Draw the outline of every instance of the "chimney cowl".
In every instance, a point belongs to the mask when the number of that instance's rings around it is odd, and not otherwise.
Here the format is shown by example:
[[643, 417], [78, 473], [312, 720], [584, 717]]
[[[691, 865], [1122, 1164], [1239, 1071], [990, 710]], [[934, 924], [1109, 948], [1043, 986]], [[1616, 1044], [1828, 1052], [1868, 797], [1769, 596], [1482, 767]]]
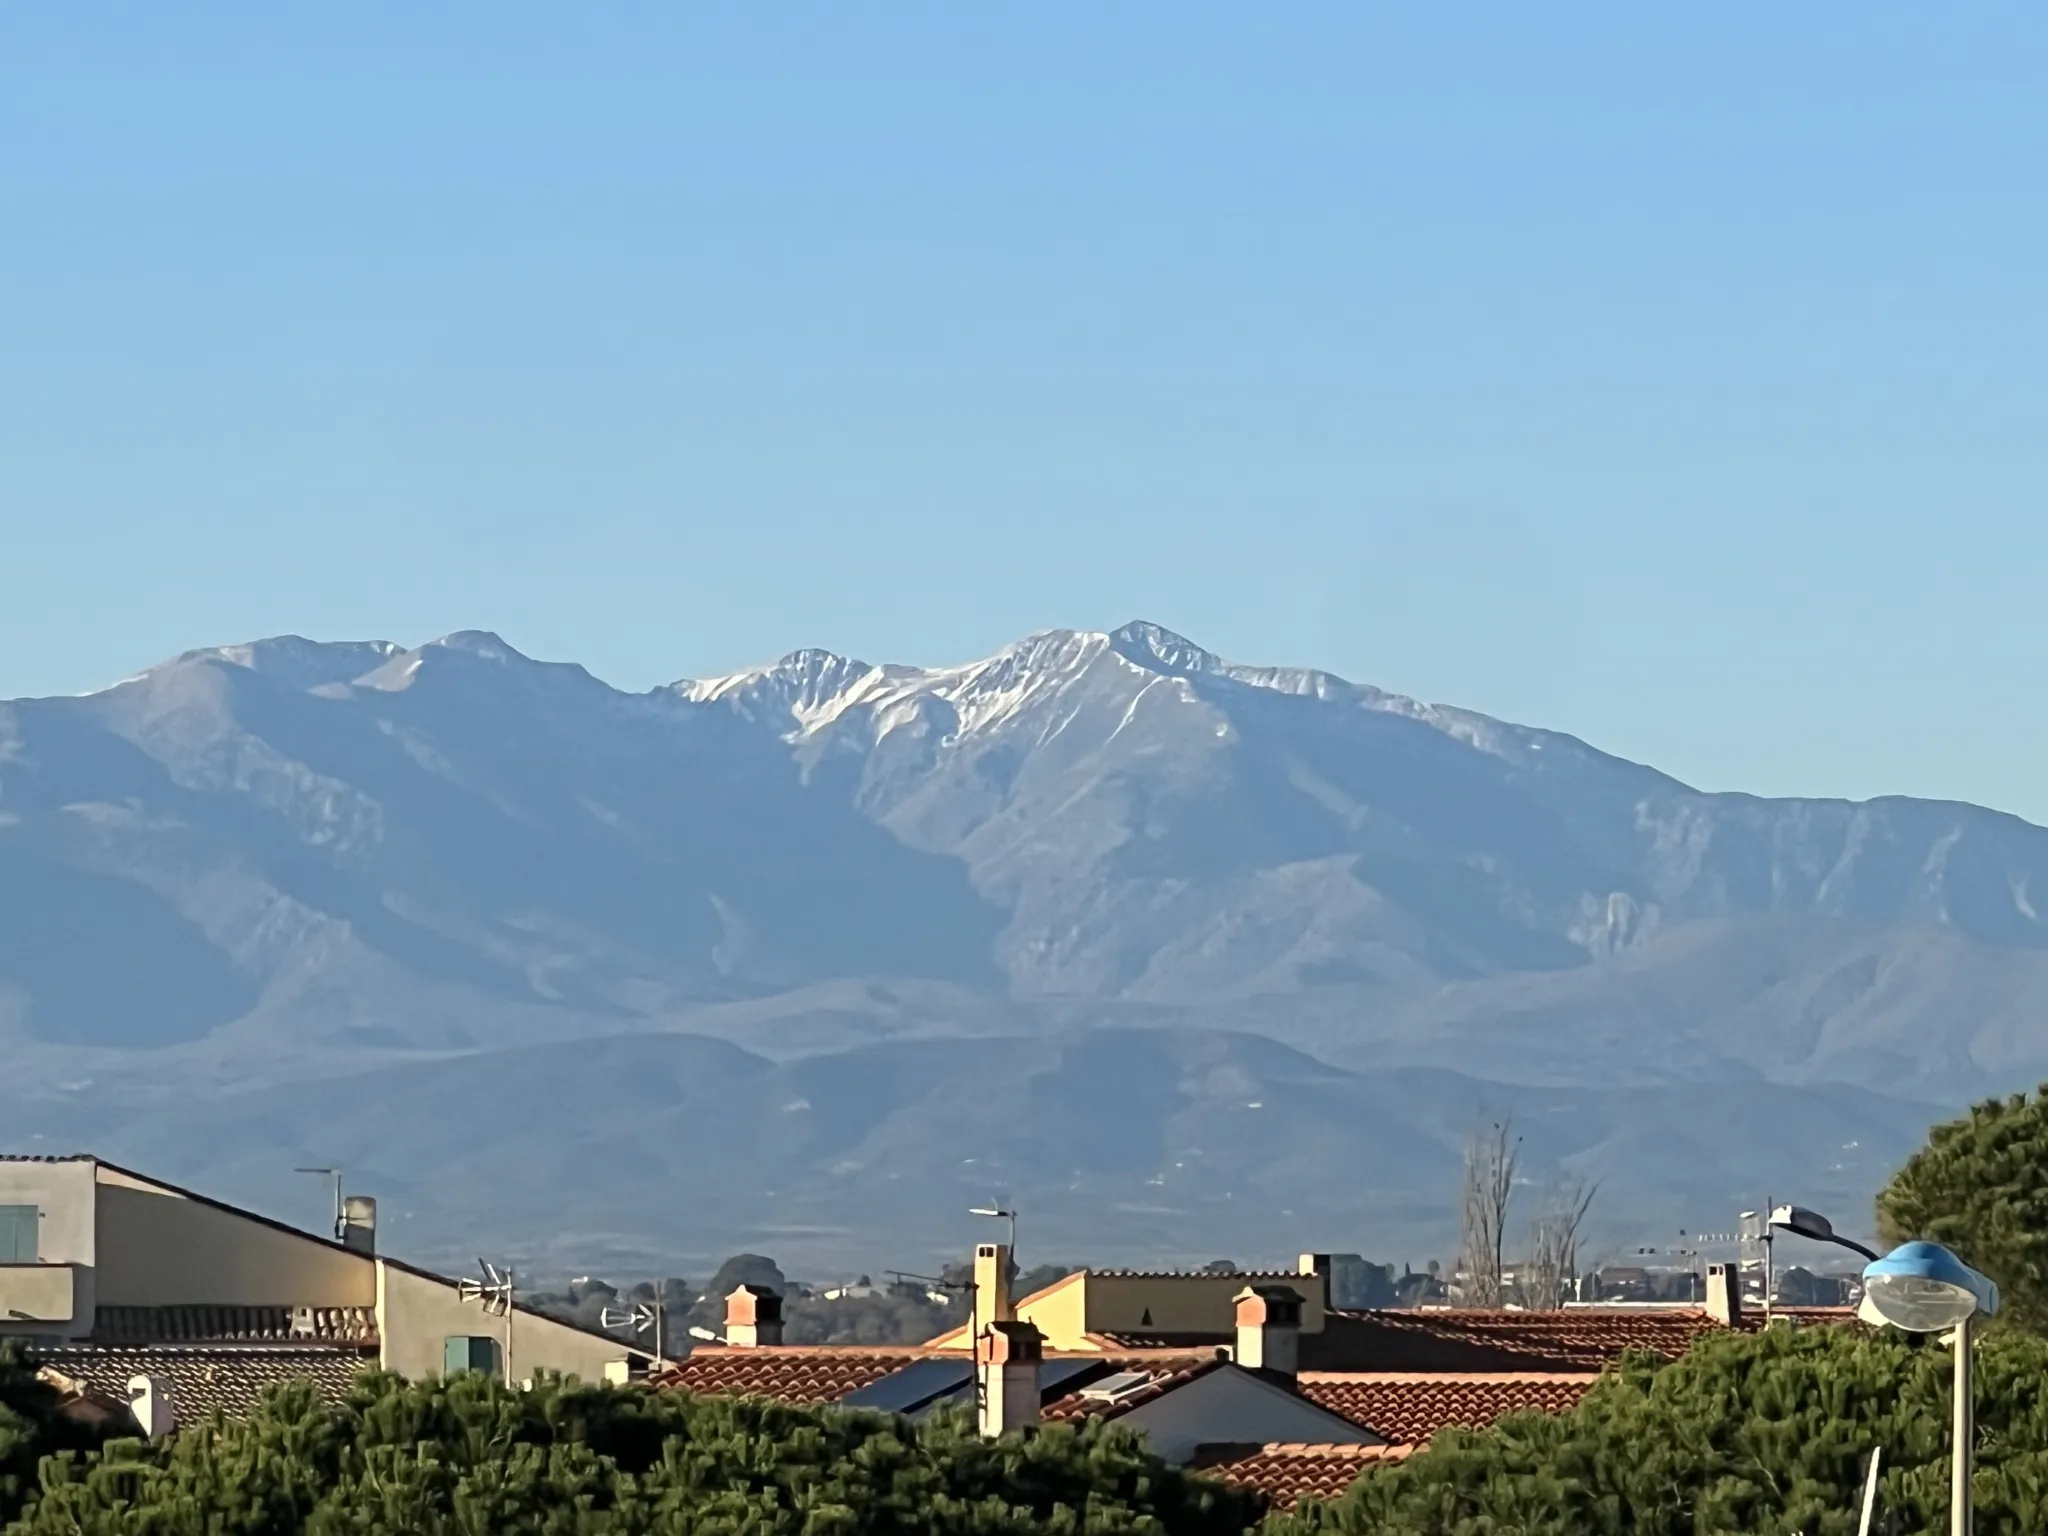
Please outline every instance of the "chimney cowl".
[[780, 1345], [783, 1337], [782, 1297], [774, 1291], [749, 1284], [741, 1284], [727, 1295], [725, 1310], [725, 1341], [729, 1346], [743, 1348]]
[[377, 1220], [377, 1202], [372, 1196], [352, 1195], [344, 1199], [341, 1238], [344, 1247], [351, 1251], [367, 1255], [374, 1255]]
[[1283, 1286], [1248, 1286], [1234, 1297], [1236, 1329], [1235, 1359], [1241, 1367], [1293, 1379], [1298, 1374], [1299, 1346], [1302, 1318], [1302, 1299], [1296, 1291]]

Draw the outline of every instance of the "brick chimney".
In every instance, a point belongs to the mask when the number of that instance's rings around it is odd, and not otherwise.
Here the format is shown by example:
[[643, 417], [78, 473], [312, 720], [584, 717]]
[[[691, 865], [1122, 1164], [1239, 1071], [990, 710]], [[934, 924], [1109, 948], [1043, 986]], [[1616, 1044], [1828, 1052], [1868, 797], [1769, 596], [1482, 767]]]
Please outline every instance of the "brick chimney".
[[1726, 1263], [1711, 1263], [1707, 1269], [1705, 1299], [1705, 1311], [1722, 1326], [1732, 1328], [1740, 1325], [1742, 1314], [1741, 1283], [1739, 1265]]
[[742, 1283], [726, 1297], [725, 1340], [730, 1347], [745, 1348], [781, 1345], [783, 1337], [782, 1298], [773, 1291]]
[[1235, 1298], [1236, 1343], [1235, 1360], [1242, 1367], [1291, 1378], [1298, 1372], [1302, 1303], [1297, 1292], [1283, 1286], [1254, 1286], [1240, 1291]]
[[988, 1243], [977, 1245], [974, 1263], [974, 1311], [982, 1324], [1012, 1321], [1015, 1315], [1010, 1286], [1011, 1252], [1007, 1244]]
[[1040, 1418], [1043, 1335], [1028, 1321], [1000, 1320], [986, 1324], [977, 1346], [978, 1408], [978, 1431], [988, 1439], [1035, 1425]]

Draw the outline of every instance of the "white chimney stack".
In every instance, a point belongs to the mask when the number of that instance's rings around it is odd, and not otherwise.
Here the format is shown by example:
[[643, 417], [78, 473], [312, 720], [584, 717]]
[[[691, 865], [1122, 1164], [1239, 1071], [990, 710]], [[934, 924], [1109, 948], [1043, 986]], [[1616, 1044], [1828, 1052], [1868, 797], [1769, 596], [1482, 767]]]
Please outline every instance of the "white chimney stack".
[[1705, 1308], [1710, 1317], [1723, 1326], [1733, 1328], [1740, 1325], [1742, 1318], [1742, 1300], [1739, 1265], [1713, 1262], [1707, 1268]]
[[1247, 1287], [1235, 1296], [1236, 1345], [1234, 1353], [1235, 1363], [1243, 1367], [1292, 1379], [1298, 1374], [1302, 1303], [1299, 1293], [1282, 1286]]
[[1040, 1418], [1043, 1334], [1027, 1321], [1001, 1320], [987, 1324], [977, 1345], [978, 1427], [984, 1438], [996, 1438], [1006, 1433], [1035, 1425]]

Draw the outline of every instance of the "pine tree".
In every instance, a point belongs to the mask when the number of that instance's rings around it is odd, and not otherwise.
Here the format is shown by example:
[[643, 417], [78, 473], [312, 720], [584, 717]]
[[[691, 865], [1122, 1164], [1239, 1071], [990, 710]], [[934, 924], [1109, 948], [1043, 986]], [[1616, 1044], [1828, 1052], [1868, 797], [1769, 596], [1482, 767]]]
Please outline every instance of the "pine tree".
[[1879, 1224], [1888, 1240], [1926, 1239], [1947, 1245], [2000, 1284], [2006, 1324], [2048, 1333], [2048, 1086], [2032, 1095], [1985, 1101], [1959, 1119], [1934, 1127], [1926, 1144], [1892, 1179], [1878, 1198]]

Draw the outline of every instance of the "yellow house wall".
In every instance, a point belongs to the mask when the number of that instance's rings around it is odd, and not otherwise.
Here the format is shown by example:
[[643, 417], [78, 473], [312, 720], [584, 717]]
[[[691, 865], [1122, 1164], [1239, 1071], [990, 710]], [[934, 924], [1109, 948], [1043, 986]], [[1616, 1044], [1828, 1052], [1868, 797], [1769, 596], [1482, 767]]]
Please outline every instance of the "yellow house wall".
[[1018, 1309], [1019, 1315], [1034, 1324], [1046, 1337], [1047, 1347], [1058, 1350], [1079, 1350], [1087, 1347], [1083, 1338], [1087, 1328], [1085, 1276], [1078, 1276], [1041, 1294], [1037, 1300]]
[[[441, 1375], [445, 1361], [445, 1343], [449, 1336], [487, 1336], [505, 1343], [507, 1319], [488, 1315], [476, 1302], [462, 1300], [453, 1284], [380, 1261], [376, 1262], [377, 1280], [376, 1306], [381, 1340], [381, 1365], [412, 1380]], [[608, 1380], [608, 1368], [624, 1365], [630, 1354], [625, 1345], [525, 1312], [515, 1312], [511, 1320], [511, 1366], [515, 1380], [529, 1380], [537, 1370], [560, 1372], [597, 1385]]]
[[186, 1304], [341, 1307], [373, 1305], [377, 1291], [373, 1260], [311, 1236], [285, 1230], [101, 1167], [95, 1205], [96, 1303], [102, 1306], [158, 1306]]
[[[1095, 1347], [1086, 1340], [1089, 1334], [1145, 1331], [1208, 1334], [1227, 1340], [1235, 1330], [1235, 1296], [1248, 1285], [1284, 1285], [1303, 1298], [1302, 1331], [1319, 1333], [1324, 1328], [1326, 1283], [1320, 1274], [1276, 1276], [1138, 1275], [1081, 1272], [1017, 1304], [1017, 1315], [1037, 1326], [1050, 1350], [1085, 1351]], [[928, 1348], [969, 1349], [969, 1331], [963, 1326], [932, 1340]]]

